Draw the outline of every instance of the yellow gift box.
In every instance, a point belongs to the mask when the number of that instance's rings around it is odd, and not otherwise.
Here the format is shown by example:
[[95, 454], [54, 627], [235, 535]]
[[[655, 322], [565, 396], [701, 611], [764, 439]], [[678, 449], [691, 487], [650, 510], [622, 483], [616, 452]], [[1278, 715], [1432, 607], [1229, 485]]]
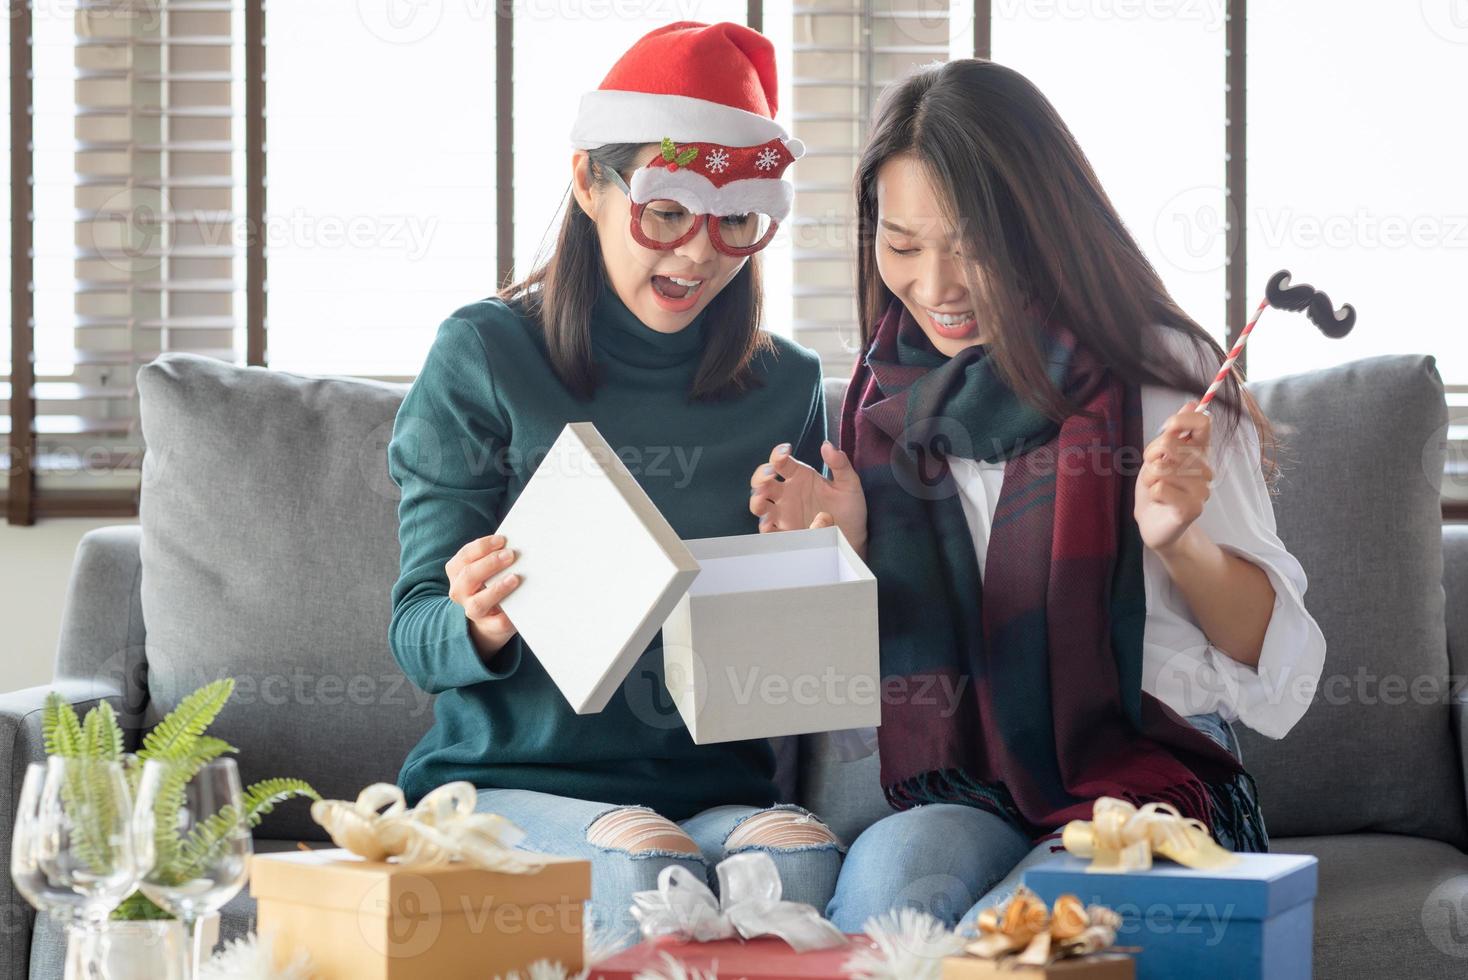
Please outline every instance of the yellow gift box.
[[950, 957], [943, 959], [941, 980], [989, 980], [994, 977], [1009, 980], [1135, 980], [1135, 961], [1131, 956], [1102, 953], [1058, 960], [1045, 966], [1018, 965], [1006, 961], [967, 956]]
[[587, 860], [533, 855], [544, 867], [526, 874], [488, 871], [463, 863], [416, 868], [380, 861], [370, 861], [341, 849], [256, 855], [251, 862], [251, 893], [258, 903], [257, 932], [273, 937], [278, 966], [302, 948], [309, 953], [318, 980], [477, 980], [523, 969], [536, 960], [546, 959], [574, 972], [583, 966], [582, 910], [591, 890], [591, 867]]

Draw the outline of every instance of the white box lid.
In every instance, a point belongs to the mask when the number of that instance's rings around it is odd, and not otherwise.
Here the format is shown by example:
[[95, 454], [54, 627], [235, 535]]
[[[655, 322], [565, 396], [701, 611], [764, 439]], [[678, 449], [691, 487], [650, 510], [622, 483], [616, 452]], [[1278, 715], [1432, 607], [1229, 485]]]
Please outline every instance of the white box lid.
[[577, 714], [601, 712], [699, 571], [699, 563], [590, 421], [567, 424], [497, 529], [518, 556], [508, 571], [520, 575], [522, 582], [501, 604], [521, 636]]

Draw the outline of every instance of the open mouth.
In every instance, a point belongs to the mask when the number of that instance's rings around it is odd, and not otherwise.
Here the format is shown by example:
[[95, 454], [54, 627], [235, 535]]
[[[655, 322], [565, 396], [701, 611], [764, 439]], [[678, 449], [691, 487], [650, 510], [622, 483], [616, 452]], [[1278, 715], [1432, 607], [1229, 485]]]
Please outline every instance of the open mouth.
[[695, 301], [703, 288], [706, 280], [698, 278], [686, 278], [654, 274], [651, 278], [652, 287], [658, 296], [677, 305], [690, 304]]
[[953, 339], [960, 339], [970, 336], [976, 331], [977, 325], [974, 311], [965, 311], [954, 313], [943, 313], [932, 310], [925, 310], [930, 322], [938, 333], [945, 337]]

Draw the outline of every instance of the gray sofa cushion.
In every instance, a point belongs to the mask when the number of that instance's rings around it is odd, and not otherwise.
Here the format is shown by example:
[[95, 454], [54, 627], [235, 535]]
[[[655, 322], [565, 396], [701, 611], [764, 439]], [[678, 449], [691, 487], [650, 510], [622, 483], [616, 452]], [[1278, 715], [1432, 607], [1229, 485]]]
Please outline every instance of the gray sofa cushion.
[[[308, 779], [324, 795], [349, 798], [373, 780], [394, 781], [401, 761], [432, 722], [430, 698], [407, 682], [387, 646], [391, 586], [398, 568], [396, 489], [386, 474], [385, 448], [404, 388], [345, 379], [310, 378], [183, 354], [165, 354], [138, 373], [145, 453], [141, 497], [141, 601], [146, 627], [150, 725], [206, 680], [233, 675], [239, 687], [212, 730], [239, 748], [244, 780], [289, 775]], [[325, 839], [300, 801], [280, 807], [260, 829], [270, 837]]]
[[1315, 912], [1315, 976], [1332, 980], [1381, 980], [1385, 978], [1463, 977], [1468, 971], [1468, 856], [1441, 842], [1391, 834], [1357, 834], [1327, 837], [1275, 838], [1272, 849], [1284, 853], [1314, 854], [1319, 860], [1319, 881]]
[[1440, 484], [1443, 465], [1446, 415], [1442, 383], [1431, 356], [1373, 357], [1333, 368], [1251, 386], [1285, 442], [1275, 508], [1280, 536], [1310, 576], [1305, 601], [1329, 643], [1325, 670], [1312, 707], [1286, 738], [1275, 742], [1239, 727], [1244, 755], [1261, 788], [1261, 805], [1272, 835], [1289, 836], [1375, 831], [1420, 835], [1468, 848], [1462, 778], [1450, 725], [1448, 663], [1445, 639]]

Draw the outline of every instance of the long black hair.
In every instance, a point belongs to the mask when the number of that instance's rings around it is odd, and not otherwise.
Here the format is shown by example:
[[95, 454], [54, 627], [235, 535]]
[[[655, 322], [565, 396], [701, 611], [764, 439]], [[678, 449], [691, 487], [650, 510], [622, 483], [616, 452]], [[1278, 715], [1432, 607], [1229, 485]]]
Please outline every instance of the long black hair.
[[[979, 323], [986, 329], [999, 373], [1019, 396], [1056, 421], [1079, 411], [1048, 378], [1041, 342], [1025, 309], [1065, 324], [1117, 377], [1129, 383], [1159, 385], [1202, 394], [1226, 356], [1217, 341], [1177, 305], [1121, 220], [1072, 134], [1046, 97], [1021, 73], [984, 59], [963, 59], [923, 68], [883, 92], [855, 179], [859, 227], [859, 303], [863, 350], [869, 348], [877, 322], [893, 298], [876, 266], [877, 176], [885, 162], [904, 153], [915, 158], [926, 171], [961, 241], [963, 254], [983, 272], [982, 285], [969, 281]], [[1270, 424], [1234, 369], [1215, 399], [1226, 407], [1228, 432], [1246, 409], [1259, 433], [1263, 461], [1272, 478], [1276, 440]], [[1143, 334], [1151, 324], [1180, 333], [1196, 347], [1199, 364], [1187, 364]]]

